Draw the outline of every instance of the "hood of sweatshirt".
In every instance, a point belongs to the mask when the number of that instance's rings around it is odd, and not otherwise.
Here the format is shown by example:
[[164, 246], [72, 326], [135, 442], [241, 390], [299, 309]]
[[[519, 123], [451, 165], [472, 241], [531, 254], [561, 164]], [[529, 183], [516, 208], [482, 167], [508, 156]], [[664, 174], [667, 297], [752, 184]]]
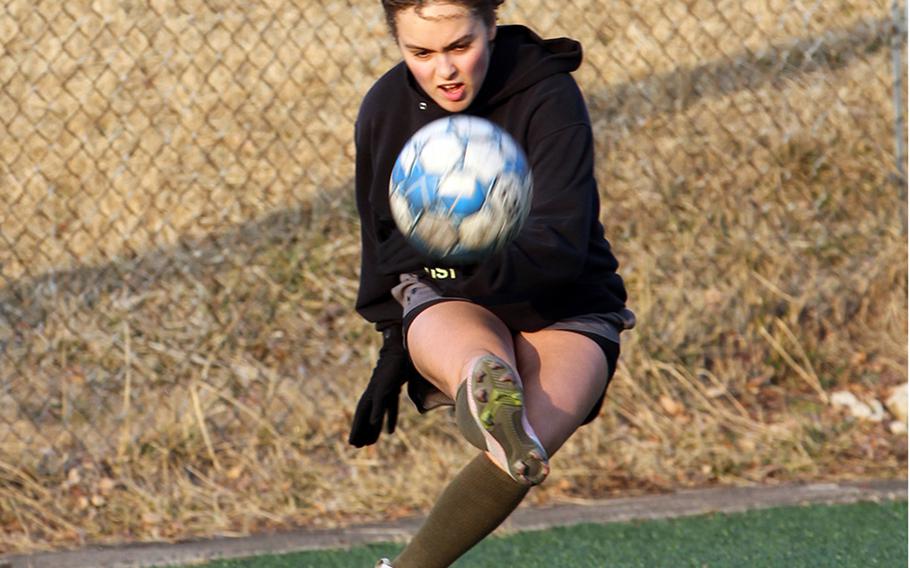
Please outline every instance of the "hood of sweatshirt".
[[489, 69], [481, 89], [471, 107], [493, 106], [516, 93], [532, 86], [551, 75], [574, 72], [582, 63], [582, 48], [579, 42], [566, 38], [543, 39], [527, 27], [516, 25], [506, 25], [498, 28], [493, 48]]

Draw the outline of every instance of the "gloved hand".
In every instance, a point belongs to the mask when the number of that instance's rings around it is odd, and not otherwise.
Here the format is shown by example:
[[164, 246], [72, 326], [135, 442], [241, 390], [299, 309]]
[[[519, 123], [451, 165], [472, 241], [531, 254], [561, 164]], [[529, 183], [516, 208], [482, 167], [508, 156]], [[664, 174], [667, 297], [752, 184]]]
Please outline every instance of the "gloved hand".
[[388, 434], [393, 433], [397, 422], [399, 397], [401, 388], [415, 371], [403, 344], [402, 329], [400, 325], [393, 325], [382, 330], [384, 339], [377, 362], [368, 384], [357, 405], [349, 437], [349, 443], [357, 448], [373, 444], [377, 441], [382, 429], [384, 415], [389, 414], [386, 421]]

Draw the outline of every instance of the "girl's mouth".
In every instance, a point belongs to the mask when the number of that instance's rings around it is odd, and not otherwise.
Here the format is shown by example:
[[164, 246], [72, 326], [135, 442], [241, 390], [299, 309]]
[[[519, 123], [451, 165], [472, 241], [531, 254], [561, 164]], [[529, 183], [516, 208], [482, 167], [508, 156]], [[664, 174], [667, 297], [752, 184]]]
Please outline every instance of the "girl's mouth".
[[449, 84], [440, 85], [439, 88], [446, 99], [453, 102], [461, 100], [463, 98], [465, 91], [465, 87], [464, 83], [453, 83]]

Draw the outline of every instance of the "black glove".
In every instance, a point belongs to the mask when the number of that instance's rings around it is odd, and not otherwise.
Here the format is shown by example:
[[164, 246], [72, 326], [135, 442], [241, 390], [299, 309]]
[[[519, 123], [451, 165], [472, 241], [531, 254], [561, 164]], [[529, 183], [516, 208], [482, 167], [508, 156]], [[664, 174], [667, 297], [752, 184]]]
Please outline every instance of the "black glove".
[[382, 430], [383, 416], [387, 413], [387, 433], [393, 433], [397, 422], [399, 395], [402, 387], [414, 372], [412, 363], [403, 346], [402, 329], [400, 325], [393, 325], [382, 330], [384, 341], [379, 353], [379, 357], [368, 384], [357, 405], [351, 428], [349, 443], [357, 448], [373, 444], [377, 441]]

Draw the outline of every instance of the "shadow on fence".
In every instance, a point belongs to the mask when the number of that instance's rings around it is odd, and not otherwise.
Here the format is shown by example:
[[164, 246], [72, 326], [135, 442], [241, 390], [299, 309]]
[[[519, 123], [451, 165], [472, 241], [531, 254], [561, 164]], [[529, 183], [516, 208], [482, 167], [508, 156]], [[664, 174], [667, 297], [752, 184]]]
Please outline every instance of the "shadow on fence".
[[[747, 51], [690, 68], [684, 68], [588, 94], [592, 112], [606, 118], [608, 131], [627, 132], [645, 118], [656, 114], [680, 112], [699, 100], [726, 96], [741, 90], [753, 90], [772, 84], [779, 84], [801, 75], [835, 70], [888, 47], [892, 34], [897, 33], [890, 19], [860, 20], [849, 28], [829, 32], [820, 37], [795, 39], [770, 46], [758, 52]], [[331, 190], [328, 204], [305, 204], [298, 208], [274, 213], [204, 237], [183, 237], [175, 244], [146, 252], [134, 258], [118, 259], [99, 265], [56, 271], [6, 282], [0, 292], [0, 316], [13, 331], [20, 324], [36, 326], [46, 315], [41, 299], [63, 294], [77, 298], [89, 308], [97, 295], [125, 289], [135, 291], [177, 276], [199, 278], [222, 267], [225, 248], [232, 248], [232, 258], [243, 252], [286, 244], [288, 237], [326, 220], [319, 217], [322, 212], [337, 211], [339, 207], [354, 207], [349, 201], [353, 181]], [[0, 354], [4, 353], [4, 340], [0, 340]]]

